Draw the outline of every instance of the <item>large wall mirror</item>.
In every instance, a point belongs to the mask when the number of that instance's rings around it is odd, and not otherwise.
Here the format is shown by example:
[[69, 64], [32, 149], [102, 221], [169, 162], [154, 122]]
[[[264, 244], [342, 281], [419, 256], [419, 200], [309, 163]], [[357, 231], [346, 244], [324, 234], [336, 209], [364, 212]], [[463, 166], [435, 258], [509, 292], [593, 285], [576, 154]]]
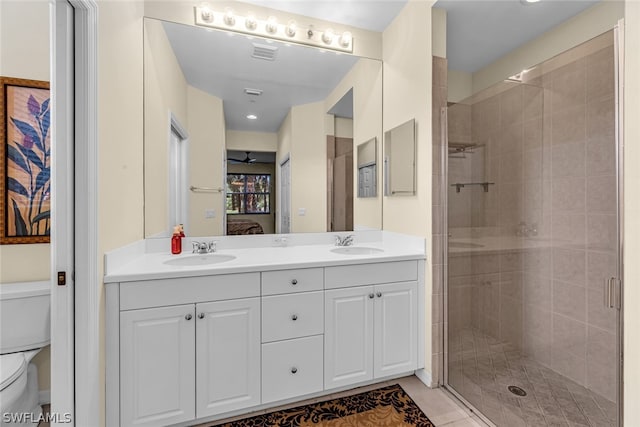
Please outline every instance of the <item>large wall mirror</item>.
[[[358, 202], [355, 176], [357, 168], [354, 148], [366, 141], [382, 136], [382, 61], [193, 26], [144, 18], [145, 237], [166, 236], [175, 223], [184, 223], [188, 236], [332, 231], [381, 228], [381, 196]], [[346, 174], [340, 188], [331, 187]]]

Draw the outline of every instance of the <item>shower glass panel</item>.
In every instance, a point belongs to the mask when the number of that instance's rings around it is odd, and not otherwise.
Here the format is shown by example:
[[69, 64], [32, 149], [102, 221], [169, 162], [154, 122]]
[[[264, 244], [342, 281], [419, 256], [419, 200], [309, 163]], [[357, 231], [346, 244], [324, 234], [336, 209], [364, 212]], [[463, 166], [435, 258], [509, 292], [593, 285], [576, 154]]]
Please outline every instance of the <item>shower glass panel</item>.
[[608, 280], [618, 274], [618, 220], [615, 107], [614, 38], [612, 31], [509, 79], [448, 108], [448, 269], [446, 301], [446, 386], [498, 426], [555, 425], [618, 426], [619, 372], [619, 310], [608, 307]]

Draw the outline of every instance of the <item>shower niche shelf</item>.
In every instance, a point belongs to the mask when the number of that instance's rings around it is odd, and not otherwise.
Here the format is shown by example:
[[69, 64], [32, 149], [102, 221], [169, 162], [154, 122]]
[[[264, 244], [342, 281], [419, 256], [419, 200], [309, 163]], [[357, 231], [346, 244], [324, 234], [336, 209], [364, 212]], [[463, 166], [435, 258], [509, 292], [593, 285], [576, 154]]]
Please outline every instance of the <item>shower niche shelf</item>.
[[456, 193], [460, 193], [461, 189], [467, 186], [482, 186], [485, 193], [489, 191], [489, 186], [491, 185], [495, 185], [495, 183], [491, 182], [472, 182], [470, 183], [457, 183], [451, 184], [452, 187], [456, 187]]

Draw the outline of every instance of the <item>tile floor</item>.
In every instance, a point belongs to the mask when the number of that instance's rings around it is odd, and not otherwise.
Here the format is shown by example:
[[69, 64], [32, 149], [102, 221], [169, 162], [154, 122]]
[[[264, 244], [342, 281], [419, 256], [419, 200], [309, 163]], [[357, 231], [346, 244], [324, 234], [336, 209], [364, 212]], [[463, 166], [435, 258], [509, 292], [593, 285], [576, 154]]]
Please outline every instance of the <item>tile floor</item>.
[[275, 408], [256, 412], [238, 417], [231, 418], [210, 423], [203, 424], [197, 427], [209, 427], [234, 420], [267, 412], [284, 409], [336, 398], [342, 397], [393, 384], [400, 384], [407, 393], [437, 427], [482, 427], [487, 426], [479, 418], [471, 413], [442, 389], [430, 389], [414, 375], [398, 379], [336, 393], [319, 398], [306, 400]]
[[[616, 425], [616, 405], [565, 377], [545, 367], [524, 355], [510, 344], [505, 344], [477, 330], [465, 329], [449, 338], [450, 363], [449, 368], [449, 384], [469, 402], [500, 427], [539, 426], [575, 426], [612, 427]], [[513, 385], [523, 388], [527, 393], [526, 397], [518, 397], [507, 390], [508, 385]]]

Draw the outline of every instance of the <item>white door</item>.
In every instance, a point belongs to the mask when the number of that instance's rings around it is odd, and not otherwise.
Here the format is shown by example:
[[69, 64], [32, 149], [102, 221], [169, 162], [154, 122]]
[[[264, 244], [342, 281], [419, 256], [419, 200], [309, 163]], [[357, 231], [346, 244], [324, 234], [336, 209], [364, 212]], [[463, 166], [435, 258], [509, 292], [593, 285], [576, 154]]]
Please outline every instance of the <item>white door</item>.
[[171, 424], [193, 419], [195, 414], [195, 326], [194, 305], [183, 305], [121, 312], [120, 338], [121, 342], [120, 357], [120, 390], [121, 426], [154, 426]]
[[196, 387], [197, 402], [196, 411], [198, 418], [213, 415], [260, 404], [260, 298], [249, 298], [235, 300], [197, 304], [196, 359], [197, 374]]
[[373, 286], [359, 287], [331, 290], [325, 291], [325, 389], [329, 389], [348, 385], [372, 379], [373, 375], [373, 322], [374, 300]]
[[415, 370], [417, 365], [417, 349], [416, 344], [418, 340], [417, 333], [417, 282], [407, 282], [385, 285], [379, 285], [375, 287], [374, 332], [374, 378], [378, 378], [391, 375]]
[[279, 192], [280, 208], [280, 218], [279, 233], [290, 233], [291, 209], [290, 168], [290, 160], [286, 159], [280, 166], [280, 188]]
[[189, 230], [187, 207], [189, 203], [187, 191], [188, 173], [188, 144], [187, 146], [188, 134], [172, 114], [170, 118], [169, 153], [169, 209], [168, 222], [166, 230], [170, 234], [176, 224], [183, 224], [186, 234]]

